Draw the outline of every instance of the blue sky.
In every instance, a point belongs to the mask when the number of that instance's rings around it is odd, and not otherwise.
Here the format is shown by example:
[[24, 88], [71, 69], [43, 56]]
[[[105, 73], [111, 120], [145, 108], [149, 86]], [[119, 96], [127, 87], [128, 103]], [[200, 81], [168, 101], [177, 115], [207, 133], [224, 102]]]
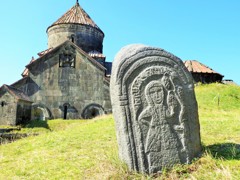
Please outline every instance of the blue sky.
[[[107, 56], [107, 61], [112, 61], [115, 55], [123, 46], [134, 43], [139, 43], [162, 48], [174, 54], [183, 60], [197, 60], [210, 67], [216, 71], [224, 75], [226, 79], [231, 79], [240, 84], [240, 11], [240, 0], [180, 0], [123, 0], [119, 1], [101, 0], [79, 0], [80, 4], [102, 30], [105, 34], [103, 53]], [[0, 20], [1, 24], [0, 33], [1, 44], [0, 53], [0, 85], [5, 84], [11, 84], [20, 79], [22, 72], [33, 56], [37, 59], [37, 53], [43, 50], [47, 49], [47, 38], [46, 29], [77, 2], [74, 0], [67, 0], [63, 1], [55, 0], [20, 0], [16, 1], [5, 1], [1, 2], [0, 13]]]

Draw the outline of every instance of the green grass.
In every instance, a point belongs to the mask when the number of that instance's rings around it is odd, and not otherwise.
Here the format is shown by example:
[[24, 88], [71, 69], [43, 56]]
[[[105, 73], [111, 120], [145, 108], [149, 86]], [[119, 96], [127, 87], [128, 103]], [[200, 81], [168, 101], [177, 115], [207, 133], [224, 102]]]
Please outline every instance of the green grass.
[[[36, 121], [25, 126], [21, 131], [23, 133], [39, 133], [39, 136], [34, 136], [19, 140], [9, 144], [0, 145], [0, 179], [17, 179], [79, 179], [214, 179], [240, 179], [240, 87], [218, 84], [212, 84], [210, 85], [202, 85], [196, 87], [196, 93], [199, 106], [199, 115], [201, 127], [201, 137], [204, 150], [201, 158], [195, 160], [191, 165], [178, 165], [169, 171], [164, 171], [162, 175], [153, 177], [129, 171], [126, 166], [119, 160], [118, 155], [114, 121], [111, 115], [98, 118], [91, 120], [75, 120], [65, 121], [61, 120], [41, 121]], [[218, 96], [221, 101], [218, 106]]]

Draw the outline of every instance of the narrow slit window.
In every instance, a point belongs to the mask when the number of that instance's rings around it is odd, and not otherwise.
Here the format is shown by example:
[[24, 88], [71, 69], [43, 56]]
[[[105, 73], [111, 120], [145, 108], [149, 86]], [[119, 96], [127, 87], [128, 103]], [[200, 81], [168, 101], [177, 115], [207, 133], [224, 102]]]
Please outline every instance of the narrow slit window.
[[2, 100], [1, 105], [3, 108], [6, 104], [6, 102], [4, 101], [3, 102]]
[[75, 35], [71, 35], [71, 40], [74, 44], [75, 42]]

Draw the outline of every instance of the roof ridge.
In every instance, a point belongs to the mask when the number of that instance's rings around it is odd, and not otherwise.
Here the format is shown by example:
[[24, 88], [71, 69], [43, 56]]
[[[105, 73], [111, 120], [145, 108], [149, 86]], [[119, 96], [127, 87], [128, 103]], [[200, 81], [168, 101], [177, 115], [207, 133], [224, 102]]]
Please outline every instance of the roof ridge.
[[185, 65], [190, 72], [197, 73], [211, 73], [218, 74], [222, 76], [222, 75], [214, 70], [208, 66], [196, 60], [186, 60], [185, 63]]
[[66, 41], [56, 47], [55, 47], [50, 51], [49, 51], [42, 56], [37, 58], [36, 60], [31, 63], [27, 64], [29, 65], [24, 66], [28, 69], [28, 67], [32, 64], [37, 62], [41, 59], [43, 58], [50, 53], [54, 52], [56, 50], [62, 46], [63, 45], [67, 43], [69, 43], [75, 47], [77, 49], [83, 54], [86, 55], [90, 62], [91, 62], [96, 65], [97, 65], [97, 67], [103, 70], [107, 69], [101, 64], [91, 57], [88, 53], [84, 51], [78, 46], [74, 43], [69, 40], [66, 40]]
[[19, 82], [24, 80], [30, 77], [28, 76], [23, 76], [23, 77], [10, 85], [10, 86], [15, 87], [15, 84], [19, 83]]
[[31, 102], [30, 98], [21, 90], [10, 85], [3, 84], [5, 85], [3, 85], [7, 90], [8, 91], [17, 99], [19, 99]]
[[205, 66], [205, 67], [210, 69], [214, 71], [213, 69], [208, 66], [201, 63], [201, 62], [197, 62], [203, 66]]

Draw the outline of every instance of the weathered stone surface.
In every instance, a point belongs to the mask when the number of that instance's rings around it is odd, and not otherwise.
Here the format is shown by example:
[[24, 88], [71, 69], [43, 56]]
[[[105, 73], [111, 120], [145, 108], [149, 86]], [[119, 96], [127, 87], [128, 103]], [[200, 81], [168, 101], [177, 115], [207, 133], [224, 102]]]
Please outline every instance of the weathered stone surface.
[[[1, 96], [0, 115], [0, 125], [15, 125], [16, 123], [17, 106], [17, 102], [13, 96], [9, 93], [7, 92]], [[8, 101], [8, 105], [7, 103]]]
[[47, 30], [48, 34], [48, 44], [49, 48], [54, 47], [56, 47], [61, 44], [67, 40], [71, 40], [73, 36], [75, 40], [74, 42], [81, 48], [86, 52], [90, 52], [90, 51], [94, 50], [98, 51], [102, 53], [103, 45], [102, 46], [104, 35], [104, 33], [100, 30], [96, 28], [87, 25], [79, 24], [59, 24], [48, 28], [50, 29]]
[[31, 107], [32, 101], [31, 103], [30, 99], [25, 98], [25, 96], [22, 91], [16, 89], [11, 87], [12, 86], [3, 85], [0, 89], [0, 125], [15, 125], [29, 121], [31, 118]]
[[[30, 72], [29, 77], [34, 83], [28, 84], [27, 93], [30, 92], [28, 95], [32, 100], [34, 102], [32, 114], [32, 119], [41, 119], [43, 120], [55, 118], [74, 119], [82, 118], [85, 111], [85, 107], [92, 104], [96, 104], [102, 107], [106, 113], [109, 113], [111, 109], [109, 89], [109, 82], [106, 82], [105, 77], [105, 69], [88, 56], [77, 46], [71, 42], [67, 41], [49, 53], [47, 57], [38, 58], [38, 61], [34, 62], [28, 66], [29, 72]], [[99, 115], [102, 115], [102, 111], [100, 112], [95, 111], [90, 113], [92, 117]], [[22, 88], [22, 86], [16, 84], [17, 88]], [[64, 104], [66, 103], [70, 104], [65, 108]], [[86, 115], [87, 119], [91, 116]]]
[[198, 117], [197, 103], [195, 98], [194, 87], [191, 76], [180, 59], [162, 49], [144, 46], [145, 45], [130, 45], [123, 48], [117, 55], [113, 63], [112, 74], [110, 86], [112, 107], [117, 130], [117, 135], [119, 146], [119, 154], [121, 159], [126, 162], [130, 169], [147, 173], [155, 173], [179, 163], [190, 163], [192, 159], [198, 156], [201, 152], [200, 133], [200, 127]]

